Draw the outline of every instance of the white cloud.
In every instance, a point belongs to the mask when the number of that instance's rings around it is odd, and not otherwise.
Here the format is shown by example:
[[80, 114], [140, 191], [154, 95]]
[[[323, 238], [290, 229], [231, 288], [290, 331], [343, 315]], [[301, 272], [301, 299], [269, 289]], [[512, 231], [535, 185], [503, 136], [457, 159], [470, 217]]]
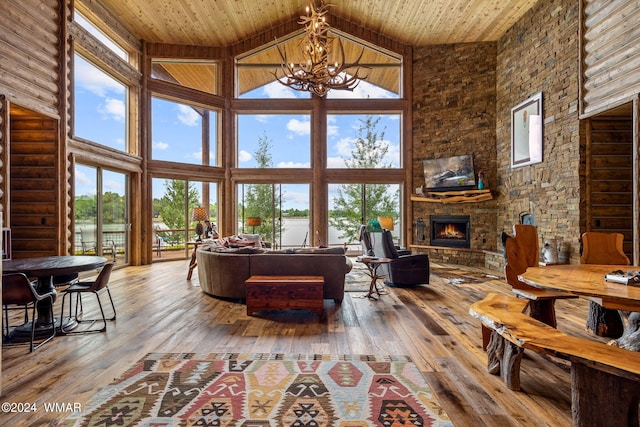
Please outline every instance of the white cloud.
[[285, 196], [288, 205], [300, 206], [300, 209], [304, 209], [309, 207], [309, 192], [300, 192], [287, 190]]
[[[352, 152], [355, 146], [356, 138], [351, 137], [347, 137], [341, 139], [335, 143], [335, 150], [340, 157], [328, 158], [328, 167], [344, 167], [345, 163], [343, 159], [350, 159], [352, 155]], [[395, 144], [388, 140], [380, 140], [375, 143], [376, 149], [381, 150], [379, 149], [387, 148], [387, 154], [382, 158], [382, 163], [387, 164], [392, 164], [399, 168], [400, 150], [399, 145]]]
[[106, 180], [103, 185], [106, 190], [109, 191], [122, 195], [124, 192], [123, 182], [112, 180]]
[[97, 191], [96, 186], [93, 180], [86, 175], [81, 169], [76, 169], [74, 177], [75, 181], [76, 193], [77, 196], [88, 195], [92, 196], [96, 195]]
[[156, 141], [152, 142], [153, 147], [159, 150], [166, 150], [169, 146], [169, 144], [161, 141]]
[[123, 85], [108, 75], [81, 58], [76, 56], [74, 71], [75, 84], [84, 89], [100, 97], [106, 97], [107, 93], [124, 94], [124, 85]]
[[396, 95], [380, 87], [371, 84], [366, 81], [361, 80], [358, 85], [353, 91], [343, 90], [330, 90], [327, 97], [334, 99], [368, 99], [366, 98], [377, 99], [394, 98]]
[[345, 168], [346, 166], [344, 159], [340, 157], [328, 157], [327, 160], [327, 168]]
[[239, 163], [247, 162], [251, 160], [252, 159], [252, 155], [246, 151], [241, 149], [238, 155], [238, 159]]
[[355, 143], [355, 139], [351, 137], [343, 138], [336, 142], [335, 146], [338, 154], [345, 157], [351, 157], [353, 148]]
[[307, 162], [298, 162], [288, 161], [286, 162], [282, 162], [278, 163], [276, 167], [279, 168], [309, 168], [311, 163]]
[[281, 84], [276, 81], [268, 84], [263, 87], [263, 93], [269, 98], [296, 98], [296, 97], [292, 90]]
[[310, 135], [310, 121], [306, 120], [307, 121], [302, 121], [295, 119], [291, 119], [287, 124], [287, 129], [292, 132], [298, 135]]
[[199, 124], [200, 116], [193, 108], [185, 105], [179, 104], [178, 107], [179, 112], [178, 115], [178, 120], [182, 123], [187, 126], [196, 126]]
[[104, 104], [98, 107], [98, 112], [104, 116], [111, 119], [121, 122], [123, 122], [125, 118], [126, 110], [124, 102], [121, 100], [107, 97], [104, 102]]
[[268, 123], [270, 115], [261, 114], [257, 114], [259, 115], [255, 115], [255, 120], [261, 123]]
[[74, 179], [76, 184], [79, 183], [85, 185], [87, 185], [92, 184], [92, 180], [88, 178], [84, 172], [80, 169], [76, 169], [74, 173]]

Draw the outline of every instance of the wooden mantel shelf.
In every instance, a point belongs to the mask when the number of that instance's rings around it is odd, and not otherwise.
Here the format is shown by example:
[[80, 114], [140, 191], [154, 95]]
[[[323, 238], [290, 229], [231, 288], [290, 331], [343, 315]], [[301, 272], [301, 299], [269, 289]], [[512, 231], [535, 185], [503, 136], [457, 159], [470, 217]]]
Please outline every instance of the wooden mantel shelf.
[[481, 190], [446, 191], [442, 192], [429, 192], [425, 195], [412, 195], [410, 200], [421, 202], [431, 202], [447, 204], [452, 203], [469, 203], [480, 202], [490, 200], [493, 198], [490, 190], [486, 189]]

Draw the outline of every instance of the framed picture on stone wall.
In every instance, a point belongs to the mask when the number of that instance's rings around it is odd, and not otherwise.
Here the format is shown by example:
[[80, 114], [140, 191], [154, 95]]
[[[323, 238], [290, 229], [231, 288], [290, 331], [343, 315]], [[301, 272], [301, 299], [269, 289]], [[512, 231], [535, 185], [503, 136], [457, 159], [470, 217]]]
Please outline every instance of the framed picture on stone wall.
[[511, 109], [511, 167], [514, 168], [542, 162], [543, 121], [542, 112], [542, 92], [541, 92], [520, 103]]

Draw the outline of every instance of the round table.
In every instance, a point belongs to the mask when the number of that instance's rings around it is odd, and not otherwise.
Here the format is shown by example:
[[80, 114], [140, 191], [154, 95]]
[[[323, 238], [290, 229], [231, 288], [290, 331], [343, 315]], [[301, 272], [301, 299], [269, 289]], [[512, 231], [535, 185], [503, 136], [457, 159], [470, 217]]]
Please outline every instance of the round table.
[[[23, 273], [30, 277], [37, 277], [37, 283], [36, 289], [38, 293], [42, 294], [54, 291], [54, 300], [55, 298], [55, 289], [53, 283], [53, 276], [59, 276], [81, 272], [99, 268], [105, 265], [108, 260], [106, 258], [98, 256], [49, 256], [45, 257], [40, 257], [19, 259], [3, 260], [2, 265], [2, 274]], [[52, 325], [60, 326], [55, 324], [55, 319], [51, 319], [50, 313], [50, 309], [47, 302], [43, 301], [38, 307], [38, 318], [31, 320], [36, 322], [36, 335], [44, 335], [50, 332]], [[30, 336], [31, 326], [16, 329], [16, 334], [21, 336], [20, 330], [25, 329]], [[65, 329], [75, 327], [72, 325], [65, 325]]]

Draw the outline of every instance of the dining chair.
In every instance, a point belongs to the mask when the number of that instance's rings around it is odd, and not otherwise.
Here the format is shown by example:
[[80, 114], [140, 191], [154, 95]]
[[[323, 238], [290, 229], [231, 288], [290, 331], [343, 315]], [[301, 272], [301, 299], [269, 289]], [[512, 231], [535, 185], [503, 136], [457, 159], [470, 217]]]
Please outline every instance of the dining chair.
[[[623, 249], [624, 236], [619, 233], [591, 232], [584, 232], [580, 239], [581, 254], [580, 262], [582, 264], [619, 265], [630, 265], [630, 261]], [[621, 337], [624, 331], [624, 323], [621, 315], [618, 310], [605, 308], [596, 300], [590, 299], [586, 323], [587, 330], [598, 336], [616, 338]]]
[[581, 264], [621, 265], [630, 265], [630, 260], [624, 252], [623, 248], [624, 236], [618, 233], [590, 232], [586, 232], [582, 234], [580, 241], [581, 243], [581, 255], [580, 260]]
[[[107, 320], [112, 321], [116, 319], [116, 310], [108, 285], [111, 273], [115, 263], [111, 262], [104, 265], [94, 281], [79, 281], [71, 285], [64, 290], [62, 301], [61, 314], [61, 325], [65, 325], [64, 318], [64, 311], [68, 296], [69, 298], [69, 316], [79, 324], [86, 323], [91, 323], [86, 329], [77, 330], [65, 329], [61, 326], [61, 332], [64, 334], [82, 334], [106, 331]], [[101, 314], [101, 318], [96, 318], [88, 319], [84, 318], [84, 313], [78, 311], [78, 307], [81, 303], [81, 296], [84, 294], [94, 294], [96, 298]], [[113, 316], [108, 319], [106, 318], [104, 309], [101, 301], [100, 294], [106, 292], [110, 300]], [[72, 309], [72, 299], [75, 294], [76, 298], [75, 311], [73, 316], [71, 315]], [[91, 328], [95, 323], [101, 321], [103, 325], [99, 328]]]
[[[30, 348], [30, 352], [32, 352], [53, 338], [56, 333], [54, 325], [51, 325], [51, 334], [43, 338], [35, 345], [36, 311], [39, 305], [49, 299], [50, 319], [54, 320], [53, 307], [55, 296], [55, 290], [44, 294], [39, 294], [36, 290], [35, 286], [24, 273], [19, 273], [2, 275], [2, 300], [4, 315], [3, 340], [3, 344], [10, 346], [24, 343], [20, 342], [13, 342], [10, 335], [12, 331], [9, 322], [9, 310], [24, 310], [24, 323], [20, 326], [25, 326], [29, 324], [28, 308], [32, 307], [30, 339], [29, 342]], [[18, 327], [16, 326], [13, 331]]]
[[526, 271], [528, 267], [539, 267], [540, 260], [539, 241], [536, 227], [528, 224], [517, 224], [512, 227], [515, 235], [511, 236], [506, 233], [502, 233], [502, 240], [504, 248], [505, 263], [505, 278], [508, 284], [512, 286], [512, 290], [518, 297], [529, 299], [529, 315], [553, 327], [557, 326], [554, 304], [557, 299], [577, 298], [577, 296], [566, 292], [552, 291], [533, 287], [519, 280], [518, 276]]

